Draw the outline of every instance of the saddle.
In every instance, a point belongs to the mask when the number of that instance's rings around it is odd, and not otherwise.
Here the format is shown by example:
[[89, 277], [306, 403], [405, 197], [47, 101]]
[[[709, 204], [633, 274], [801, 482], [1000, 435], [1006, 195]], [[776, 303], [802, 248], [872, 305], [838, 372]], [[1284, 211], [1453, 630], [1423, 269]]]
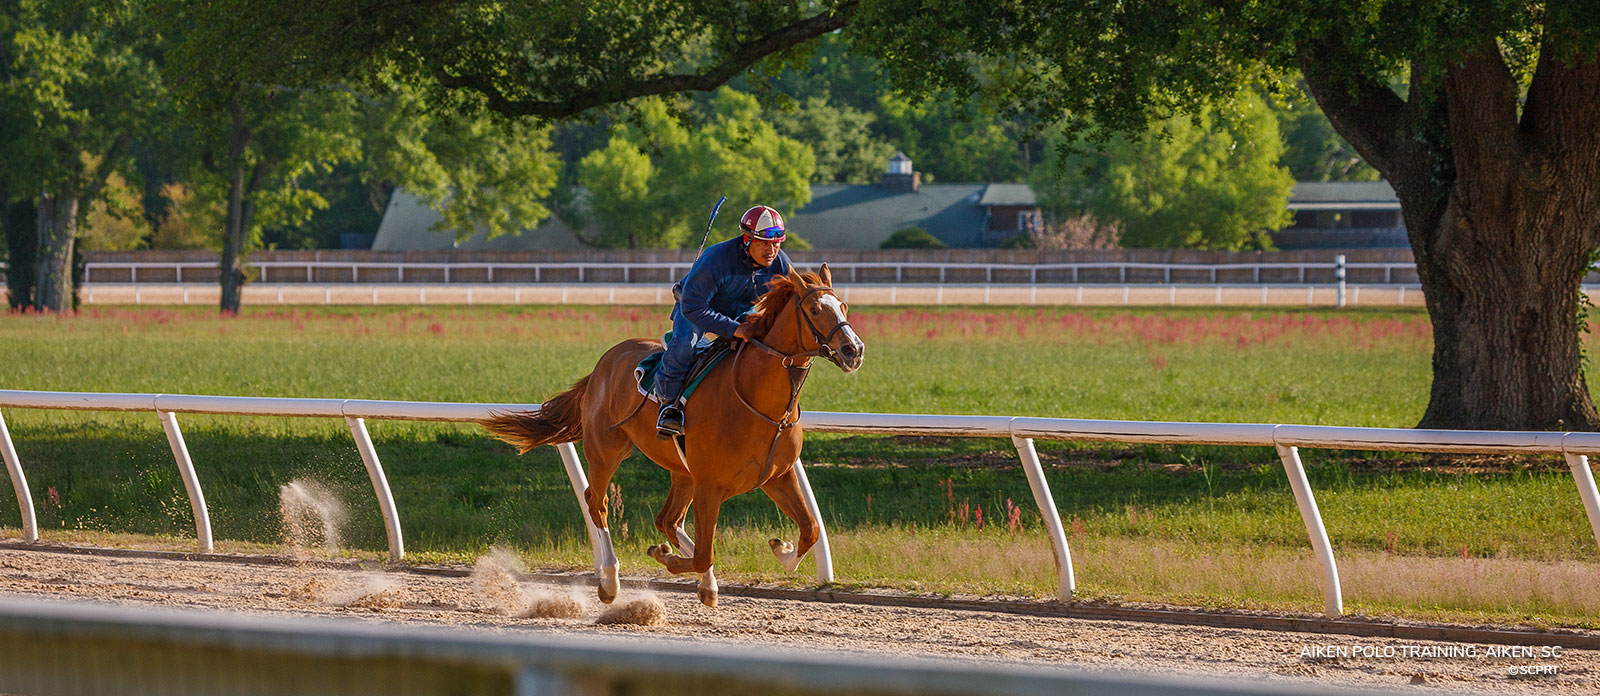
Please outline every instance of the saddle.
[[[689, 397], [713, 368], [732, 352], [734, 342], [730, 339], [719, 337], [708, 345], [697, 349], [695, 353], [685, 380], [685, 385], [679, 399], [680, 404], [686, 404]], [[652, 352], [640, 361], [634, 372], [640, 393], [649, 399], [654, 400], [653, 386], [665, 353], [664, 349]]]

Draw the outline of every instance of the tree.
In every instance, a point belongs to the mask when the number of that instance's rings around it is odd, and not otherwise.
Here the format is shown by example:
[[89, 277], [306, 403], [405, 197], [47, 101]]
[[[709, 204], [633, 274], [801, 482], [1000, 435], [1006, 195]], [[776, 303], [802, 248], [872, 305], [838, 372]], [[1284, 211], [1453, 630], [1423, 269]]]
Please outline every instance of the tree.
[[190, 178], [200, 199], [224, 210], [220, 265], [221, 311], [232, 315], [240, 311], [243, 286], [248, 280], [243, 263], [248, 252], [259, 245], [262, 228], [297, 224], [328, 204], [318, 193], [303, 186], [302, 179], [360, 157], [361, 145], [357, 129], [357, 102], [353, 95], [341, 92], [303, 92], [239, 87], [228, 99], [220, 115], [203, 106], [203, 101], [192, 102], [187, 114], [197, 133], [197, 163]]
[[1064, 3], [1042, 0], [978, 3], [961, 0], [767, 0], [509, 4], [471, 0], [428, 10], [376, 0], [340, 0], [305, 9], [289, 0], [266, 0], [209, 28], [222, 52], [213, 71], [315, 83], [398, 72], [444, 96], [459, 90], [483, 95], [488, 107], [505, 114], [557, 119], [643, 96], [712, 89], [751, 67], [772, 72], [817, 37], [845, 27], [853, 51], [877, 57], [895, 86], [913, 95], [974, 95], [1098, 140], [1234, 97], [1242, 87], [1280, 84], [1283, 75], [1298, 70], [1337, 132], [1394, 187], [1401, 203], [1434, 329], [1434, 381], [1422, 427], [1596, 429], [1600, 424], [1583, 376], [1575, 297], [1600, 232], [1600, 32], [1594, 0], [1415, 0], [1235, 2]]
[[78, 243], [83, 250], [124, 250], [140, 248], [146, 241], [150, 233], [140, 196], [122, 176], [113, 172], [108, 178], [101, 197], [91, 203], [79, 226]]
[[1033, 171], [1032, 186], [1054, 223], [1086, 211], [1098, 219], [1121, 222], [1121, 244], [1134, 247], [1218, 249], [1234, 250], [1271, 248], [1267, 232], [1282, 228], [1291, 220], [1284, 204], [1294, 181], [1278, 163], [1282, 149], [1274, 117], [1260, 98], [1246, 90], [1222, 107], [1204, 110], [1194, 117], [1171, 117], [1136, 135], [1114, 137], [1102, 144], [1047, 139], [1047, 162]]
[[366, 103], [367, 116], [360, 127], [365, 135], [361, 168], [369, 187], [403, 187], [442, 215], [436, 228], [455, 230], [462, 240], [481, 229], [489, 238], [535, 228], [552, 213], [545, 203], [555, 187], [561, 168], [560, 156], [551, 149], [550, 128], [476, 109], [464, 114], [430, 111], [419, 92], [402, 84], [392, 84]]
[[[1399, 198], [1433, 327], [1433, 385], [1421, 428], [1594, 429], [1600, 426], [1582, 370], [1576, 306], [1578, 286], [1600, 241], [1600, 34], [1593, 1], [1544, 2], [1482, 0], [1340, 3], [1306, 0], [1265, 3], [965, 3], [936, 0], [883, 0], [864, 7], [853, 20], [861, 26], [897, 26], [896, 32], [856, 32], [858, 49], [887, 57], [886, 68], [903, 89], [998, 94], [1031, 114], [1061, 114], [1067, 129], [1097, 135], [1126, 131], [1230, 97], [1243, 86], [1269, 83], [1297, 69], [1336, 131], [1393, 186]], [[1013, 70], [978, 72], [985, 58], [1002, 59]], [[1391, 84], [1397, 74], [1406, 80], [1402, 91]]]
[[822, 96], [812, 96], [792, 108], [768, 113], [768, 117], [779, 133], [807, 145], [812, 149], [816, 164], [811, 180], [817, 183], [845, 183], [864, 184], [877, 182], [897, 148], [889, 142], [873, 135], [872, 128], [876, 119], [874, 115], [848, 106], [835, 106]]
[[959, 182], [1017, 182], [1025, 180], [1027, 175], [1018, 142], [1002, 123], [986, 113], [980, 105], [959, 95], [937, 95], [945, 98], [932, 98], [915, 101], [887, 91], [878, 98], [882, 115], [879, 129], [886, 139], [897, 144], [913, 161], [925, 180]]
[[[128, 148], [148, 106], [158, 98], [161, 83], [136, 31], [135, 13], [117, 3], [82, 4], [23, 1], [0, 6], [0, 119], [8, 125], [0, 134], [0, 189], [8, 198], [7, 207], [19, 204], [35, 208], [37, 235], [32, 269], [16, 267], [21, 257], [13, 259], [7, 274], [33, 273], [32, 302], [35, 309], [63, 312], [74, 305], [72, 267], [79, 222], [114, 172], [131, 173]], [[8, 215], [8, 234], [16, 235], [17, 215]]]
[[[790, 211], [810, 201], [809, 179], [814, 167], [812, 151], [797, 141], [778, 135], [776, 129], [762, 118], [761, 109], [753, 97], [726, 88], [717, 93], [701, 123], [691, 129], [660, 99], [637, 105], [638, 118], [616, 130], [605, 148], [592, 152], [578, 163], [578, 182], [587, 190], [589, 212], [602, 228], [596, 237], [584, 239], [593, 246], [638, 248], [690, 246], [699, 242], [699, 222], [718, 195], [727, 195], [733, 209], [763, 204]], [[733, 227], [726, 225], [712, 233], [716, 239], [731, 237]], [[804, 242], [791, 233], [797, 245]]]
[[1278, 128], [1283, 140], [1284, 150], [1279, 163], [1289, 170], [1296, 181], [1320, 182], [1337, 181], [1376, 181], [1380, 179], [1378, 172], [1366, 163], [1348, 142], [1337, 133], [1331, 123], [1305, 91], [1302, 82], [1294, 89], [1287, 89], [1272, 100], [1273, 112], [1278, 118]]
[[879, 245], [881, 249], [939, 249], [947, 247], [944, 243], [921, 227], [911, 227], [898, 230], [891, 234], [892, 235]]

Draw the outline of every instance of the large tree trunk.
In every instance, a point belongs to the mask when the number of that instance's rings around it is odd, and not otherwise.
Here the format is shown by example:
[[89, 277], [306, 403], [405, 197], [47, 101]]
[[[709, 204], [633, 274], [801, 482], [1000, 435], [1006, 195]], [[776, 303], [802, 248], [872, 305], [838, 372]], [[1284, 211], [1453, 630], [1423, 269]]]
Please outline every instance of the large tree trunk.
[[246, 280], [243, 264], [243, 258], [250, 222], [251, 207], [247, 202], [247, 197], [255, 182], [246, 180], [244, 153], [252, 134], [239, 106], [234, 106], [230, 131], [229, 156], [227, 163], [230, 178], [222, 254], [220, 261], [220, 278], [221, 290], [220, 311], [225, 314], [238, 314], [241, 307], [242, 287]]
[[1442, 220], [1412, 228], [1412, 245], [1434, 333], [1433, 380], [1428, 408], [1418, 427], [1453, 429], [1593, 430], [1600, 424], [1584, 378], [1577, 318], [1577, 294], [1588, 263], [1587, 223], [1553, 213], [1561, 207], [1525, 197], [1549, 198], [1523, 189], [1522, 195], [1495, 207], [1451, 201]]
[[35, 310], [60, 312], [73, 309], [72, 263], [79, 203], [78, 196], [67, 194], [58, 196], [42, 196], [39, 200], [37, 215], [38, 233], [37, 256], [35, 262]]
[[35, 262], [38, 239], [38, 212], [33, 200], [14, 202], [5, 207], [4, 220], [0, 224], [4, 224], [7, 248], [7, 283], [9, 307], [13, 310], [33, 309], [34, 303]]
[[1567, 64], [1554, 32], [1546, 36], [1535, 75], [1524, 97], [1492, 38], [1438, 72], [1414, 65], [1406, 101], [1375, 79], [1339, 77], [1324, 68], [1335, 60], [1320, 52], [1340, 50], [1333, 42], [1306, 47], [1300, 63], [1313, 94], [1336, 128], [1392, 184], [1399, 196], [1434, 332], [1433, 379], [1429, 404], [1417, 427], [1453, 429], [1597, 430], [1600, 423], [1584, 377], [1578, 317], [1578, 291], [1591, 253], [1600, 243], [1600, 70], [1593, 59]]

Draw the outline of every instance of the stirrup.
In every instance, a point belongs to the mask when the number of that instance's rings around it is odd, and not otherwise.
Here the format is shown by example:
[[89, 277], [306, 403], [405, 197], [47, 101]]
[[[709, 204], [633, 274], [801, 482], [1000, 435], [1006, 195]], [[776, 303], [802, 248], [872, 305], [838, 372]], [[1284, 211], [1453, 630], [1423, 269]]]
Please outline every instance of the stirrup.
[[673, 437], [683, 435], [684, 425], [684, 415], [682, 409], [675, 404], [663, 406], [658, 417], [657, 428], [658, 437], [662, 439], [669, 439]]

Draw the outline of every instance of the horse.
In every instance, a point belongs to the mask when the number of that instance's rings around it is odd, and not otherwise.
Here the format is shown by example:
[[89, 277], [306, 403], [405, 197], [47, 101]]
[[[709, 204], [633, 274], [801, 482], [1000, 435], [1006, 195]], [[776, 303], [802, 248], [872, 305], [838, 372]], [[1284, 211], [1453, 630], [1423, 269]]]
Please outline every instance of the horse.
[[[588, 486], [582, 497], [597, 534], [600, 574], [597, 590], [600, 601], [610, 604], [619, 592], [618, 566], [608, 530], [607, 489], [618, 466], [635, 448], [671, 474], [671, 487], [654, 524], [668, 542], [650, 547], [648, 554], [673, 574], [698, 573], [698, 596], [706, 606], [716, 607], [718, 589], [713, 569], [715, 530], [721, 505], [728, 498], [760, 488], [798, 528], [796, 543], [771, 538], [769, 548], [786, 571], [791, 573], [820, 537], [820, 526], [804, 503], [799, 480], [793, 468], [802, 447], [799, 396], [814, 357], [827, 359], [849, 374], [861, 368], [865, 347], [847, 320], [848, 307], [833, 290], [831, 271], [824, 263], [817, 274], [797, 272], [775, 276], [749, 313], [755, 337], [738, 343], [732, 356], [713, 367], [685, 405], [686, 434], [669, 439], [659, 438], [655, 425], [660, 406], [640, 393], [633, 371], [643, 358], [663, 347], [660, 341], [636, 337], [617, 344], [603, 354], [592, 373], [578, 380], [572, 388], [547, 400], [538, 411], [497, 412], [479, 422], [491, 435], [519, 447], [519, 455], [541, 445], [581, 441], [588, 461]], [[690, 539], [682, 525], [691, 502], [694, 507], [694, 537]]]

